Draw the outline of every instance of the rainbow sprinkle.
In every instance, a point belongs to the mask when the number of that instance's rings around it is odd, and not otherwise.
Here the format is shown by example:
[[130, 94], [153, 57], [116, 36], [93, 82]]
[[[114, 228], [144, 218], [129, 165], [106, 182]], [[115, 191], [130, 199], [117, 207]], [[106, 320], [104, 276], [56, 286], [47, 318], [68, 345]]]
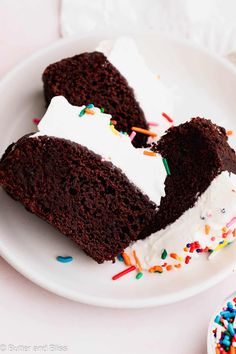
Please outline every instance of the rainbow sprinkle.
[[68, 263], [73, 261], [73, 257], [71, 256], [57, 256], [57, 258], [56, 258], [58, 262], [63, 263]]
[[225, 306], [223, 306], [222, 310], [216, 316], [214, 320], [214, 328], [212, 331], [215, 349], [216, 354], [224, 354], [222, 353], [236, 354], [236, 298], [231, 299], [233, 300], [227, 302]]
[[143, 154], [147, 156], [151, 156], [155, 157], [157, 154], [156, 153], [151, 151], [146, 150], [142, 152], [144, 153]]
[[153, 137], [157, 137], [157, 133], [141, 128], [137, 127], [132, 127], [132, 130], [136, 132], [141, 133], [145, 135], [147, 135]]
[[82, 109], [79, 114], [79, 117], [82, 117], [85, 113], [86, 107]]
[[227, 136], [232, 136], [233, 135], [233, 131], [232, 130], [228, 130], [226, 133]]
[[129, 138], [130, 136], [131, 143], [135, 137], [137, 133], [134, 131], [130, 134]]
[[167, 115], [167, 114], [163, 112], [162, 115], [169, 123], [173, 123], [173, 119]]
[[171, 175], [169, 166], [166, 158], [163, 158], [162, 160], [165, 168], [166, 170], [167, 175]]
[[159, 126], [159, 124], [155, 122], [148, 122], [149, 127], [150, 126], [155, 126], [153, 127]]
[[132, 264], [130, 258], [127, 253], [123, 252], [122, 255], [123, 258], [125, 263], [127, 266], [131, 266]]
[[37, 125], [40, 123], [40, 119], [38, 118], [34, 118], [33, 117], [32, 122]]
[[137, 268], [134, 266], [130, 266], [130, 267], [121, 272], [117, 274], [112, 277], [112, 280], [116, 280], [125, 275], [135, 270]]

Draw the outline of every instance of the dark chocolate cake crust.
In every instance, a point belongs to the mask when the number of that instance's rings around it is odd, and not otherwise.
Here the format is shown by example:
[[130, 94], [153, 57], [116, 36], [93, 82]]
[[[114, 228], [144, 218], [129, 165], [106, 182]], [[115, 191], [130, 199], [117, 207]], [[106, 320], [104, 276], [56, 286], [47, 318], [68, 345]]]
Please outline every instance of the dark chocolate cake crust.
[[152, 147], [153, 151], [161, 153], [162, 156], [167, 159], [171, 174], [166, 178], [165, 187], [166, 196], [161, 199], [160, 208], [156, 218], [156, 225], [158, 230], [163, 228], [177, 219], [189, 208], [193, 207], [199, 196], [206, 190], [217, 175], [224, 171], [228, 171], [236, 174], [236, 157], [235, 152], [229, 145], [225, 129], [214, 124], [209, 120], [201, 118], [193, 118], [191, 121], [169, 129], [165, 135]]
[[[101, 107], [105, 108], [105, 113], [107, 112], [111, 114], [113, 118], [117, 123], [116, 130], [130, 133], [133, 126], [142, 127], [140, 128], [149, 129], [143, 112], [135, 98], [133, 89], [129, 87], [127, 81], [111, 63], [107, 59], [101, 52], [93, 52], [91, 53], [84, 53], [70, 58], [64, 59], [48, 66], [45, 70], [43, 74], [44, 92], [47, 106], [53, 97], [59, 95], [63, 95], [71, 104], [79, 106], [92, 103], [97, 107]], [[148, 137], [142, 134], [137, 134], [132, 143], [137, 147], [145, 146]]]
[[113, 260], [120, 253], [133, 241], [147, 236], [152, 233], [156, 212], [156, 206], [133, 185], [120, 170], [109, 162], [101, 161], [101, 157], [81, 145], [62, 139], [43, 136], [35, 138], [26, 136], [20, 139], [17, 143], [10, 146], [0, 161], [0, 185], [15, 199], [23, 204], [27, 210], [37, 215], [48, 222], [69, 238], [74, 241], [90, 256], [99, 263], [109, 260]]

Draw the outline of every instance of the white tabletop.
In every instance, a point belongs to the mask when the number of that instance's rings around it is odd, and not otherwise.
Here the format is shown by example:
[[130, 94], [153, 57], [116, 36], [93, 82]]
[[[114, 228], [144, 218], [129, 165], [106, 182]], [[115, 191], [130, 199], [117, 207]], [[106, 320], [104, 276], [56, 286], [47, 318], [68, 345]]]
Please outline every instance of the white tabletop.
[[[22, 345], [28, 346], [24, 352], [46, 352], [80, 354], [126, 354], [150, 352], [165, 354], [206, 354], [206, 346], [207, 326], [213, 310], [224, 298], [235, 290], [236, 275], [233, 274], [220, 284], [201, 294], [185, 301], [175, 304], [158, 308], [139, 310], [117, 310], [98, 308], [84, 305], [61, 298], [42, 289], [30, 282], [18, 273], [2, 259], [0, 261], [0, 352], [13, 352], [13, 345], [17, 346]], [[0, 49], [1, 55], [0, 76], [4, 75], [7, 71], [21, 60], [42, 47], [48, 45], [59, 38], [59, 26], [58, 22], [59, 4], [58, 0], [0, 0]], [[14, 352], [22, 352], [24, 347], [17, 347]], [[38, 345], [44, 346], [40, 350], [33, 346]]]

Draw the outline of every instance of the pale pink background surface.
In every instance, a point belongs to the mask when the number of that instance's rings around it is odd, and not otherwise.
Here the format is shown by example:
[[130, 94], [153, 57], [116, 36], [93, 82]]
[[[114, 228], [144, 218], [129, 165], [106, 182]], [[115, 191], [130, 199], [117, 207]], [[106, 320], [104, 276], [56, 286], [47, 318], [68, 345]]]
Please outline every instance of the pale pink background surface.
[[[33, 284], [18, 273], [2, 259], [0, 260], [0, 353], [2, 348], [1, 344], [28, 345], [38, 345], [53, 344], [64, 345], [68, 347], [66, 353], [75, 354], [134, 354], [149, 353], [170, 354], [206, 354], [206, 348], [207, 326], [213, 310], [226, 296], [236, 290], [236, 277], [235, 272], [219, 285], [191, 299], [175, 304], [158, 308], [139, 310], [117, 310], [98, 308], [84, 305], [61, 298], [46, 291]], [[1, 77], [20, 61], [39, 49], [48, 45], [59, 38], [59, 0], [0, 0], [0, 50], [1, 56], [0, 73]]]

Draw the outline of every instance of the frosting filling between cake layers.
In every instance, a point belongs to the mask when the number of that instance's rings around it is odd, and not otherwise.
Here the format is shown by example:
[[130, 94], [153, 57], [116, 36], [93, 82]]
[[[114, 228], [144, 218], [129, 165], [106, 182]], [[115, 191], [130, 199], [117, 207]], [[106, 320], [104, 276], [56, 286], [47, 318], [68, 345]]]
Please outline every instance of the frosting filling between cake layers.
[[129, 37], [120, 37], [115, 40], [105, 40], [100, 43], [96, 49], [96, 51], [102, 52], [107, 58], [119, 71], [127, 81], [128, 85], [134, 90], [135, 97], [143, 111], [148, 122], [153, 122], [158, 123], [158, 127], [151, 128], [158, 133], [158, 136], [162, 135], [170, 126], [171, 124], [162, 117], [162, 112], [165, 112], [172, 116], [173, 112], [173, 96], [170, 89], [165, 86], [157, 75], [154, 75], [153, 73], [146, 64], [143, 58], [140, 54], [135, 41]]
[[[191, 251], [191, 245], [198, 243], [194, 251], [208, 249], [212, 250], [209, 257], [210, 260], [217, 252], [235, 239], [236, 221], [236, 175], [223, 172], [214, 179], [208, 188], [198, 199], [194, 207], [185, 212], [178, 220], [166, 228], [150, 236], [144, 240], [139, 240], [126, 249], [126, 252], [132, 257], [134, 249], [144, 270], [149, 269], [154, 266], [161, 265], [165, 262], [172, 265], [180, 263], [184, 264], [187, 255], [192, 258], [198, 255], [200, 251], [195, 252]], [[162, 258], [164, 249], [167, 253], [167, 256]]]
[[38, 125], [38, 132], [31, 136], [31, 138], [45, 135], [69, 140], [84, 146], [95, 153], [99, 155], [105, 160], [109, 161], [123, 172], [129, 180], [154, 202], [159, 206], [161, 197], [165, 195], [164, 184], [166, 176], [166, 172], [160, 155], [152, 156], [143, 155], [144, 150], [134, 148], [128, 135], [120, 133], [110, 123], [111, 115], [102, 113], [100, 109], [93, 107], [87, 110], [85, 106], [79, 107], [71, 105], [63, 96], [57, 96], [53, 98], [47, 111]]

